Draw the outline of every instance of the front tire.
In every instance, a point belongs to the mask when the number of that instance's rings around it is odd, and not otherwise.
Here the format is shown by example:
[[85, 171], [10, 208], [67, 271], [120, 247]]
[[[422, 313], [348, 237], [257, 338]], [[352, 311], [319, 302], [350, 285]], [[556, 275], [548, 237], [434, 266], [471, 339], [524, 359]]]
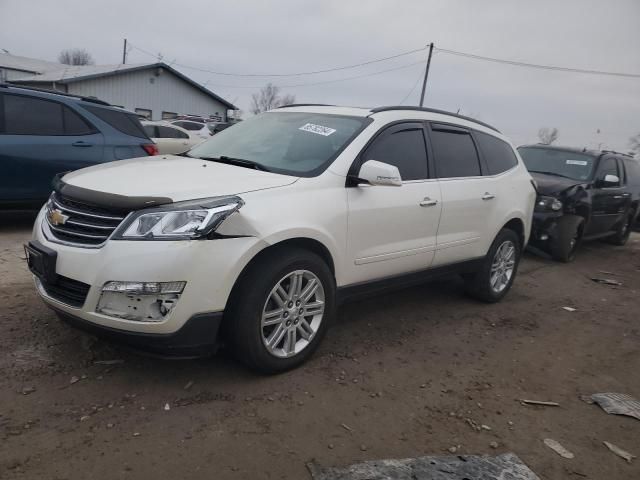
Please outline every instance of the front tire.
[[312, 355], [324, 336], [333, 318], [335, 306], [335, 281], [327, 264], [317, 254], [298, 248], [279, 248], [256, 261], [243, 276], [234, 290], [228, 316], [225, 321], [229, 330], [232, 347], [239, 360], [257, 372], [272, 374], [286, 371], [301, 365]]
[[499, 302], [507, 293], [514, 282], [521, 255], [521, 246], [520, 239], [514, 231], [509, 229], [502, 229], [497, 235], [479, 269], [475, 274], [465, 276], [466, 289], [468, 294], [477, 299], [489, 303]]
[[584, 227], [585, 222], [583, 218], [575, 215], [566, 215], [558, 220], [555, 236], [551, 239], [550, 248], [551, 254], [553, 259], [564, 263], [572, 262], [575, 258], [578, 249], [582, 242]]

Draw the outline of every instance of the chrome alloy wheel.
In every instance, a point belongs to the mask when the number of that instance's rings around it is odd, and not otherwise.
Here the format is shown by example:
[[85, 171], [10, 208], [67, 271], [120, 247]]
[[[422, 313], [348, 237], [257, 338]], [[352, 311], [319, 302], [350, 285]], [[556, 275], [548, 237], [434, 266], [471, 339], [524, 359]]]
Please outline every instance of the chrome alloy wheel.
[[315, 274], [307, 270], [297, 270], [288, 274], [278, 281], [271, 291], [264, 305], [261, 320], [261, 332], [263, 342], [269, 353], [280, 358], [291, 357], [299, 353], [307, 347], [317, 332], [323, 319], [325, 306], [325, 293], [321, 282]]
[[491, 267], [490, 280], [491, 289], [496, 293], [502, 292], [507, 286], [513, 275], [515, 266], [516, 246], [511, 240], [507, 240], [500, 245], [496, 251]]

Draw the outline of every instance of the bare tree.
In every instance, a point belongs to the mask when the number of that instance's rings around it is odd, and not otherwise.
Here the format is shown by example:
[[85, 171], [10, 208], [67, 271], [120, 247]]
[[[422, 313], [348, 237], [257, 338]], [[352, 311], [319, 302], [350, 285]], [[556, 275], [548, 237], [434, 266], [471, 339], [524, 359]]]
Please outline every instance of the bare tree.
[[640, 158], [640, 133], [638, 133], [638, 134], [630, 138], [630, 142], [631, 151], [634, 155], [635, 157]]
[[539, 129], [538, 133], [538, 137], [541, 143], [545, 145], [550, 145], [557, 140], [558, 136], [558, 128], [549, 128], [545, 127]]
[[58, 57], [58, 61], [63, 64], [70, 65], [92, 65], [95, 63], [91, 55], [87, 50], [83, 49], [76, 48], [74, 49], [66, 49], [61, 52]]
[[281, 95], [279, 87], [272, 84], [273, 83], [269, 83], [259, 91], [261, 92], [252, 94], [251, 104], [250, 109], [252, 113], [257, 114], [278, 107], [295, 103], [296, 100], [295, 95], [289, 94]]

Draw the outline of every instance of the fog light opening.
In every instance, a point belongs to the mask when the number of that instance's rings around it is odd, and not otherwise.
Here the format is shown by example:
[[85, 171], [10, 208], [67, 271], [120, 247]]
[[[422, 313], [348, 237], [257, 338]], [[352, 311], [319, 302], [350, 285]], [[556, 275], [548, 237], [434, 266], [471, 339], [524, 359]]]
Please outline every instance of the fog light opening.
[[177, 303], [187, 282], [128, 282], [112, 281], [104, 284], [98, 304], [95, 312], [113, 317], [142, 322], [161, 322], [169, 315]]

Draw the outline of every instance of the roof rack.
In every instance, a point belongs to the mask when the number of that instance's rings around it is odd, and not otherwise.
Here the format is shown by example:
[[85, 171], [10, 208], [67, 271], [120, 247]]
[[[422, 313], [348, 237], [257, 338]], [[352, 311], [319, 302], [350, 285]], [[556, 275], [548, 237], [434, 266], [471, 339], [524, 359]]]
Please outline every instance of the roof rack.
[[336, 106], [334, 105], [327, 104], [313, 103], [301, 103], [297, 104], [293, 104], [283, 105], [275, 108], [278, 109], [292, 107], [297, 107], [318, 106]]
[[27, 90], [53, 94], [74, 98], [84, 101], [98, 104], [106, 106], [112, 106], [111, 104], [105, 101], [99, 99], [95, 97], [89, 97], [62, 92], [54, 90], [13, 84], [9, 82], [0, 83], [0, 88], [7, 88], [9, 87], [22, 89]]
[[369, 110], [373, 113], [377, 113], [386, 111], [401, 110], [405, 110], [422, 111], [427, 112], [447, 115], [457, 117], [457, 118], [473, 122], [486, 127], [499, 133], [501, 133], [498, 129], [488, 124], [470, 117], [465, 116], [455, 113], [442, 110], [424, 107], [410, 106], [382, 106], [384, 107], [379, 107]]

